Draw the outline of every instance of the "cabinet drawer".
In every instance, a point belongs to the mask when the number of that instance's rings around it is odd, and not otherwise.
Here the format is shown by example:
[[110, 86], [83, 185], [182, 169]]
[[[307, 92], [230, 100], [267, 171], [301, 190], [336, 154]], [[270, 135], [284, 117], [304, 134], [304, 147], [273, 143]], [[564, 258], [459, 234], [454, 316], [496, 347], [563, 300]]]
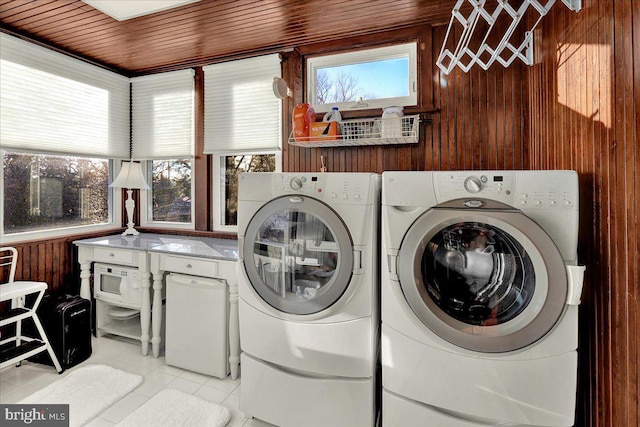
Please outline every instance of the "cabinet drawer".
[[93, 257], [95, 261], [102, 261], [110, 263], [121, 263], [132, 264], [134, 259], [133, 251], [126, 250], [122, 250], [107, 248], [95, 248]]
[[164, 270], [168, 271], [188, 274], [207, 277], [216, 277], [218, 272], [217, 263], [216, 261], [197, 258], [191, 258], [163, 255], [164, 265]]

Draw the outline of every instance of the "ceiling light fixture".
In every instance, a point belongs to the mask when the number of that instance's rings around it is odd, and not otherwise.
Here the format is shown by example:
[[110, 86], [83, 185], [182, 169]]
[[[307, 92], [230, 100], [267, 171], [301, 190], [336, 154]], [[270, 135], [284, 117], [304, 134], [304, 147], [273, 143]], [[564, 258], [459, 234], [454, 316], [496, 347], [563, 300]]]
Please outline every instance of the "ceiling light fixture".
[[196, 2], [201, 0], [110, 0], [82, 0], [87, 4], [119, 21], [130, 19], [185, 5], [186, 4]]

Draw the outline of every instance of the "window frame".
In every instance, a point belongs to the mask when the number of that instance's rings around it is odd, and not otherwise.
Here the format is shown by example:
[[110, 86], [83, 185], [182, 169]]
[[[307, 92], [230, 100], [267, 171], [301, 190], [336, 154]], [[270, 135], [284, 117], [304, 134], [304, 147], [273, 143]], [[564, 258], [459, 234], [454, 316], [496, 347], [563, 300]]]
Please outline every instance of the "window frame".
[[[331, 111], [332, 106], [344, 111], [363, 110], [372, 110], [392, 106], [417, 106], [419, 101], [418, 68], [418, 40], [414, 41], [406, 42], [383, 46], [372, 46], [357, 50], [346, 50], [307, 56], [305, 60], [305, 68], [306, 96], [307, 102], [311, 104], [317, 113], [323, 113]], [[316, 69], [323, 68], [400, 58], [409, 56], [409, 95], [404, 97], [384, 98], [373, 100], [354, 101], [340, 103], [320, 104], [316, 103]]]
[[[152, 220], [152, 202], [153, 198], [152, 183], [152, 160], [142, 161], [145, 172], [145, 178], [151, 190], [140, 190], [140, 227], [156, 228], [194, 230], [195, 226], [195, 181], [196, 177], [195, 168], [196, 163], [194, 158], [190, 156], [191, 166], [191, 222], [185, 223], [166, 221], [156, 221]], [[175, 159], [155, 159], [158, 161], [177, 160]]]
[[213, 231], [222, 232], [237, 233], [238, 229], [237, 225], [227, 225], [222, 223], [224, 205], [226, 197], [225, 188], [225, 158], [229, 156], [244, 155], [266, 155], [271, 154], [275, 155], [276, 165], [274, 172], [282, 172], [282, 150], [266, 150], [264, 151], [233, 153], [216, 153], [212, 155], [212, 200], [211, 219]]
[[[63, 237], [74, 234], [93, 233], [114, 230], [122, 229], [122, 211], [121, 207], [123, 202], [122, 196], [122, 192], [109, 187], [109, 221], [105, 224], [79, 225], [36, 230], [5, 234], [4, 229], [4, 162], [0, 162], [0, 193], [3, 201], [0, 205], [0, 240], [5, 244], [11, 244], [34, 240], [40, 240]], [[113, 181], [114, 177], [119, 173], [120, 165], [119, 159], [106, 159], [109, 163], [109, 184]], [[48, 153], [44, 155], [53, 155], [67, 157], [78, 157], [67, 153], [63, 154], [54, 154]], [[4, 156], [4, 152], [13, 152], [10, 150], [0, 150], [0, 155]], [[25, 154], [43, 154], [41, 153], [25, 152]]]

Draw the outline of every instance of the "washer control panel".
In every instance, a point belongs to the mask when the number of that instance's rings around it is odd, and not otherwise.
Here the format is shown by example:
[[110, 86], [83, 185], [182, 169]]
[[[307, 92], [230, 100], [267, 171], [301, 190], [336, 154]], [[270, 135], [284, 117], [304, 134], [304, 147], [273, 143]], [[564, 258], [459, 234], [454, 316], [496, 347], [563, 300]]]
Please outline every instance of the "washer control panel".
[[562, 174], [573, 172], [567, 171], [494, 171], [461, 172], [453, 171], [451, 172], [434, 172], [433, 186], [438, 203], [460, 198], [485, 198], [499, 201], [521, 209], [535, 208], [556, 209], [577, 209], [578, 193], [577, 189], [572, 184], [573, 180]]
[[513, 192], [513, 176], [504, 174], [493, 174], [489, 172], [480, 172], [476, 174], [467, 172], [434, 172], [434, 189], [439, 203], [445, 201], [460, 198], [467, 198], [471, 196], [486, 198], [490, 198], [502, 201], [507, 201], [511, 199]]
[[483, 189], [484, 184], [487, 180], [486, 176], [479, 177], [475, 176], [470, 176], [465, 179], [464, 184], [464, 188], [470, 193], [474, 194], [479, 192]]

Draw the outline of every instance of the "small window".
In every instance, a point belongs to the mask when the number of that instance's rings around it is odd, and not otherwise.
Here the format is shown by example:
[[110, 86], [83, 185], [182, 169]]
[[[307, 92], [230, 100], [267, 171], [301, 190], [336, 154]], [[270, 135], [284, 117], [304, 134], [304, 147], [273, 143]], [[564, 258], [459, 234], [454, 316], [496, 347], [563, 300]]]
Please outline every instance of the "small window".
[[110, 161], [106, 159], [48, 155], [10, 152], [4, 151], [2, 169], [3, 226], [2, 233], [5, 237], [22, 233], [83, 226], [111, 224], [109, 179], [110, 169]]
[[307, 98], [317, 112], [327, 112], [336, 106], [341, 110], [362, 110], [398, 106], [417, 105], [417, 47], [416, 42], [405, 44], [308, 58], [306, 62], [307, 68]]
[[281, 170], [279, 153], [264, 153], [257, 154], [219, 155], [215, 157], [214, 169], [214, 230], [223, 231], [237, 231], [238, 180], [239, 173], [244, 172], [272, 172]]
[[147, 161], [149, 186], [151, 187], [147, 195], [147, 220], [144, 225], [156, 225], [191, 228], [193, 215], [192, 196], [192, 159], [182, 159], [156, 160]]

